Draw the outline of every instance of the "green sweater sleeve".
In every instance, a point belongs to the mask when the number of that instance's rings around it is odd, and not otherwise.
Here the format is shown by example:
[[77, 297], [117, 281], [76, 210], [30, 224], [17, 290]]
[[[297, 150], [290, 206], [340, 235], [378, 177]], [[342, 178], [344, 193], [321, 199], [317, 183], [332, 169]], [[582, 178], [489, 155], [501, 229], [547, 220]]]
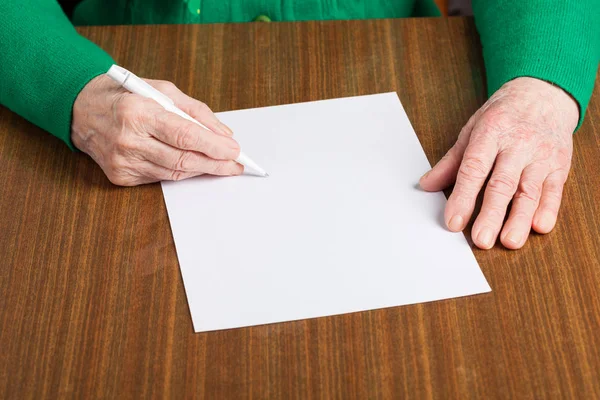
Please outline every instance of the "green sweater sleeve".
[[528, 76], [544, 80], [557, 85], [572, 95], [579, 105], [580, 115], [578, 129], [582, 122], [586, 108], [592, 93], [600, 56], [600, 0], [473, 0], [473, 8], [477, 28], [480, 34], [487, 76], [488, 94], [492, 94], [508, 81], [521, 76]]
[[81, 90], [91, 79], [107, 71], [113, 62], [110, 56], [97, 46], [78, 34], [56, 0], [4, 0], [0, 12], [0, 103], [35, 124], [61, 139], [73, 149], [70, 137], [70, 129], [73, 103]]

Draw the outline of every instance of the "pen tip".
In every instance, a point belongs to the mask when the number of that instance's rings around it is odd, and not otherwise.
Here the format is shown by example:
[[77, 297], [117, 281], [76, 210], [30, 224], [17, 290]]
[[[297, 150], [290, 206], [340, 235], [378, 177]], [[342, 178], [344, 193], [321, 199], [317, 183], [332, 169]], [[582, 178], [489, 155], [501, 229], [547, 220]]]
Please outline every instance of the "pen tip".
[[269, 177], [270, 175], [269, 174], [265, 172], [264, 177]]

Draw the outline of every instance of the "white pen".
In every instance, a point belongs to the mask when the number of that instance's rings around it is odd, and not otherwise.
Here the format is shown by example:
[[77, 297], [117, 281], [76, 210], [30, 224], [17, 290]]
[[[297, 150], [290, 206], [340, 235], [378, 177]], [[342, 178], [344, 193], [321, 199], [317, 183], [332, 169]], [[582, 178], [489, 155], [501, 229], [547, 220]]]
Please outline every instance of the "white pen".
[[[177, 107], [169, 97], [159, 91], [131, 72], [117, 65], [112, 65], [106, 74], [126, 89], [131, 92], [147, 98], [153, 99], [168, 111], [176, 114], [200, 126], [205, 129], [210, 130], [202, 124]], [[238, 163], [258, 174], [264, 177], [270, 176], [259, 166], [241, 151], [239, 155], [235, 160]]]

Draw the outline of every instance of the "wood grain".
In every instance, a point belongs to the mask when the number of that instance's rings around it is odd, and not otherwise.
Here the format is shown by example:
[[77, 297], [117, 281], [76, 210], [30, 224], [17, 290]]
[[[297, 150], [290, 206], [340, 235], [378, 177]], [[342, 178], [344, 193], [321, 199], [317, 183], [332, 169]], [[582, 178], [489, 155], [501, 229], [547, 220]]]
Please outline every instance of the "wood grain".
[[[534, 235], [523, 250], [512, 252], [498, 246], [490, 251], [473, 250], [493, 290], [490, 294], [332, 317], [199, 334], [194, 333], [159, 184], [130, 188], [113, 187], [87, 155], [71, 153], [62, 143], [4, 108], [0, 110], [0, 398], [15, 399], [67, 398], [244, 398], [353, 399], [404, 398], [600, 398], [600, 92], [596, 87], [583, 128], [575, 136], [574, 163], [557, 228], [547, 236]], [[471, 18], [185, 26], [89, 27], [79, 31], [108, 50], [119, 63], [145, 77], [166, 79], [220, 111], [391, 91], [397, 91], [430, 161], [435, 163], [454, 142], [462, 125], [485, 100], [484, 72], [477, 35]]]

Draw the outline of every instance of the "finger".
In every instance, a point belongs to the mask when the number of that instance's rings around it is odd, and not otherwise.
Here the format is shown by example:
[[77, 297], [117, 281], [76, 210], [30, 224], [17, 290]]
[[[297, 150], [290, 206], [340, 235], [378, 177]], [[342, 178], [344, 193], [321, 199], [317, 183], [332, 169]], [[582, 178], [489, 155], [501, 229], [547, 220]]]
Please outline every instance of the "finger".
[[546, 166], [538, 164], [534, 164], [526, 167], [522, 173], [518, 188], [513, 198], [511, 211], [500, 236], [501, 241], [504, 246], [510, 249], [520, 249], [526, 242], [530, 232], [534, 215], [539, 204], [542, 191], [543, 184], [548, 174], [548, 170]]
[[233, 131], [228, 126], [221, 122], [213, 112], [206, 104], [201, 102], [182, 93], [180, 97], [176, 100], [174, 98], [176, 105], [195, 119], [200, 122], [212, 131], [219, 134], [230, 137], [233, 136]]
[[444, 189], [451, 185], [456, 180], [456, 175], [468, 143], [475, 119], [472, 117], [463, 128], [460, 133], [455, 144], [433, 168], [420, 178], [419, 184], [424, 191], [439, 191]]
[[455, 181], [458, 170], [466, 148], [468, 144], [469, 133], [465, 134], [462, 131], [455, 144], [431, 170], [421, 177], [419, 183], [422, 189], [426, 191], [439, 191], [444, 189], [451, 185]]
[[500, 231], [505, 217], [508, 205], [514, 196], [518, 186], [526, 161], [517, 155], [508, 152], [504, 152], [499, 154], [496, 160], [495, 166], [485, 191], [481, 210], [473, 226], [472, 233], [472, 237], [475, 244], [482, 249], [489, 249], [493, 246]]
[[243, 172], [243, 166], [234, 161], [228, 160], [218, 160], [210, 158], [201, 153], [187, 150], [181, 150], [149, 137], [145, 142], [141, 151], [141, 156], [146, 160], [170, 170], [186, 172], [207, 173], [207, 174], [224, 176], [239, 175]]
[[543, 234], [549, 233], [555, 226], [560, 207], [564, 185], [568, 175], [563, 171], [557, 171], [550, 174], [546, 179], [543, 185], [541, 197], [539, 206], [536, 211], [533, 220], [533, 229], [537, 232]]
[[147, 80], [147, 82], [165, 94], [173, 100], [176, 106], [194, 118], [212, 131], [219, 134], [232, 137], [233, 133], [230, 128], [221, 122], [207, 105], [183, 93], [177, 86], [170, 82], [157, 80]]
[[143, 184], [161, 181], [178, 181], [197, 176], [204, 175], [200, 172], [194, 171], [184, 171], [172, 170], [145, 160], [136, 167], [139, 175], [138, 180], [138, 184]]
[[448, 200], [445, 211], [445, 220], [447, 225], [450, 230], [455, 232], [463, 230], [471, 217], [475, 206], [476, 199], [491, 169], [498, 151], [497, 143], [487, 135], [481, 135], [475, 139], [471, 136], [470, 142], [466, 149], [457, 174], [456, 184]]
[[202, 153], [211, 158], [219, 160], [234, 160], [239, 156], [240, 150], [239, 144], [232, 138], [216, 134], [193, 123], [182, 118], [175, 114], [167, 111], [154, 114], [154, 120], [151, 134], [159, 140], [176, 148], [184, 150], [190, 150]]

